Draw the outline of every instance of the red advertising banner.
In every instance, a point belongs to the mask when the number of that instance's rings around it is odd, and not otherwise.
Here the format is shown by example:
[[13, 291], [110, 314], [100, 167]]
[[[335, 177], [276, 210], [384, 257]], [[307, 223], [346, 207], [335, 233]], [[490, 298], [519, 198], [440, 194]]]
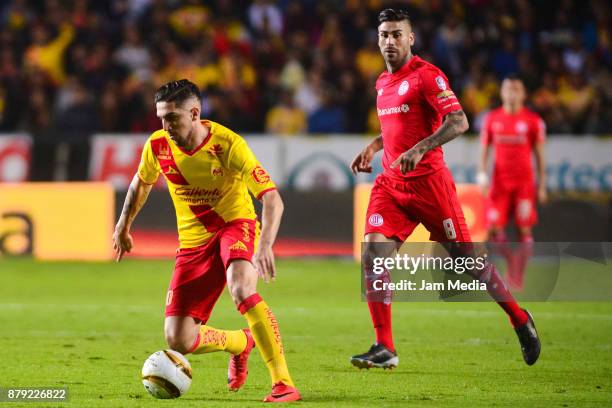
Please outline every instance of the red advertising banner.
[[27, 181], [29, 173], [31, 157], [31, 138], [27, 136], [18, 135], [14, 136], [4, 136], [0, 137], [0, 182], [20, 182]]
[[[116, 190], [126, 190], [137, 170], [144, 144], [147, 140], [147, 136], [121, 135], [117, 135], [109, 136], [101, 135], [93, 138], [89, 174], [90, 181], [103, 181], [110, 182]], [[165, 184], [160, 176], [160, 179], [156, 185], [156, 188], [164, 188]]]

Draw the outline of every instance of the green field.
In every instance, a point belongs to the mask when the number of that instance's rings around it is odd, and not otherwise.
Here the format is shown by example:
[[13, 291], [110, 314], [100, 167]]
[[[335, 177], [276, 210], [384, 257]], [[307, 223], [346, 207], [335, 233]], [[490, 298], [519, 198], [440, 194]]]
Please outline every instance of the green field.
[[[331, 260], [279, 260], [277, 283], [260, 285], [260, 291], [278, 316], [291, 372], [304, 397], [301, 406], [368, 406], [471, 407], [476, 406], [549, 407], [612, 406], [612, 303], [533, 303], [527, 305], [534, 314], [543, 343], [542, 357], [534, 367], [524, 365], [516, 337], [500, 309], [494, 303], [398, 303], [394, 305], [394, 332], [401, 365], [394, 371], [358, 370], [348, 364], [349, 355], [365, 351], [374, 340], [366, 305], [360, 301], [358, 267], [351, 262]], [[226, 391], [227, 354], [219, 353], [189, 357], [194, 369], [194, 381], [189, 393], [177, 401], [160, 401], [150, 398], [139, 381], [140, 369], [148, 354], [163, 348], [163, 303], [172, 265], [171, 261], [125, 261], [120, 264], [100, 263], [39, 263], [27, 260], [0, 260], [0, 386], [69, 386], [70, 402], [53, 404], [7, 403], [1, 406], [156, 407], [261, 406], [260, 400], [269, 392], [269, 378], [257, 352], [252, 355], [249, 380], [243, 390], [235, 394]], [[244, 321], [224, 293], [209, 324], [225, 328], [244, 328]]]

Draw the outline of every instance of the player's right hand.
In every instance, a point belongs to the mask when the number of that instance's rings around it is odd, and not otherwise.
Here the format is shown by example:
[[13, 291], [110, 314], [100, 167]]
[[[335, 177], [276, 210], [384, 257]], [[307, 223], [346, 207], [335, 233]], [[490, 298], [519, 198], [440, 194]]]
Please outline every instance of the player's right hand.
[[116, 228], [113, 237], [113, 248], [115, 252], [116, 256], [116, 262], [119, 262], [125, 254], [131, 252], [133, 245], [133, 239], [131, 235], [126, 231], [121, 231]]
[[372, 168], [371, 164], [374, 154], [370, 148], [367, 147], [355, 157], [350, 166], [351, 170], [356, 176], [358, 172], [370, 173], [372, 172]]

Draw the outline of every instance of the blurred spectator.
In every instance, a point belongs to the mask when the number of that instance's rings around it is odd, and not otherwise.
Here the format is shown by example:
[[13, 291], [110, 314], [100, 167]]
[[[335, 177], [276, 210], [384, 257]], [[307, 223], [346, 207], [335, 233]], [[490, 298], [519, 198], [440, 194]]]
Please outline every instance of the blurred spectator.
[[341, 109], [341, 107], [334, 103], [332, 92], [328, 88], [322, 92], [322, 105], [308, 117], [308, 131], [311, 133], [342, 133], [346, 131], [346, 119], [344, 110]]
[[374, 31], [369, 31], [366, 42], [366, 44], [363, 48], [359, 49], [356, 55], [356, 67], [363, 79], [376, 78], [385, 68], [384, 60], [382, 59], [378, 45], [378, 34]]
[[586, 83], [583, 77], [579, 74], [574, 74], [569, 77], [569, 81], [562, 84], [559, 90], [559, 97], [561, 105], [568, 114], [568, 118], [572, 126], [573, 132], [581, 132], [584, 121], [588, 112], [592, 105], [594, 96], [594, 91], [592, 87]]
[[124, 41], [119, 48], [115, 51], [114, 56], [115, 60], [126, 68], [141, 80], [147, 80], [151, 78], [151, 58], [148, 48], [142, 43], [140, 33], [137, 28], [132, 25], [126, 25], [124, 31]]
[[266, 118], [266, 124], [265, 131], [272, 134], [277, 134], [285, 136], [306, 132], [306, 114], [294, 105], [292, 92], [290, 90], [286, 90], [281, 93], [279, 103], [268, 111]]
[[471, 65], [468, 79], [463, 89], [461, 96], [461, 103], [466, 113], [471, 117], [475, 117], [482, 112], [488, 109], [499, 93], [498, 86], [498, 82], [491, 73], [483, 73], [479, 64], [476, 63]]
[[[90, 0], [16, 0], [0, 2], [0, 127], [4, 132], [48, 128], [49, 124], [79, 112], [99, 118], [87, 124], [90, 130], [146, 132], [159, 125], [151, 107], [151, 90], [168, 81], [188, 77], [200, 87], [203, 97], [203, 115], [223, 121], [238, 131], [263, 132], [287, 96], [280, 89], [293, 91], [293, 104], [308, 117], [309, 129], [331, 129], [342, 132], [376, 132], [378, 127], [375, 105], [374, 81], [386, 67], [377, 47], [377, 14], [387, 3], [379, 1], [265, 0], [113, 0], [107, 3]], [[443, 68], [473, 122], [496, 103], [497, 81], [510, 73], [519, 73], [527, 86], [535, 109], [546, 119], [550, 133], [605, 131], [610, 114], [611, 94], [612, 43], [610, 3], [602, 0], [526, 1], [450, 0], [430, 2], [406, 1], [416, 38], [414, 53]], [[75, 80], [89, 100], [78, 108], [65, 106], [74, 91]]]
[[41, 24], [34, 26], [32, 32], [33, 44], [25, 51], [25, 61], [26, 67], [33, 67], [38, 68], [45, 72], [55, 84], [59, 85], [63, 84], [65, 77], [65, 73], [63, 63], [64, 52], [74, 37], [74, 29], [67, 22], [60, 27], [58, 35], [51, 39], [48, 28]]

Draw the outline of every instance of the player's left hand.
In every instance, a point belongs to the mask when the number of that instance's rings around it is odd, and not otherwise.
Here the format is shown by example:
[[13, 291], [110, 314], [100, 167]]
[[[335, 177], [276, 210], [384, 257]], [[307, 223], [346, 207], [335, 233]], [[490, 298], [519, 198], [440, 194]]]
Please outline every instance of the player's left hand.
[[546, 187], [542, 187], [538, 188], [538, 200], [540, 204], [544, 204], [547, 202], [548, 198]]
[[259, 277], [268, 283], [275, 280], [276, 275], [275, 264], [275, 260], [271, 245], [260, 245], [257, 251], [254, 256], [253, 261], [255, 268], [258, 273]]
[[403, 153], [391, 164], [391, 168], [397, 168], [399, 165], [401, 173], [405, 175], [408, 171], [412, 171], [420, 161], [425, 153], [415, 146], [409, 150]]

